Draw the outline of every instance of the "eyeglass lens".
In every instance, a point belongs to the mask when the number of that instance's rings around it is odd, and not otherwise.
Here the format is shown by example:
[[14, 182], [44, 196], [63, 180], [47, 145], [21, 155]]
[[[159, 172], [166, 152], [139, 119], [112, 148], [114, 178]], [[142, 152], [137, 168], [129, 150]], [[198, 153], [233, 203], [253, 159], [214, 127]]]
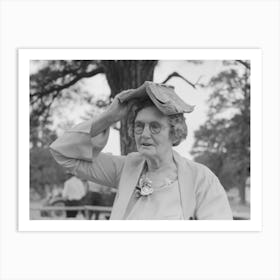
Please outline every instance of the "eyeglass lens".
[[[152, 134], [158, 134], [161, 130], [161, 124], [157, 122], [152, 122], [147, 125], [149, 125], [149, 129]], [[138, 122], [135, 122], [134, 126], [134, 130], [135, 134], [142, 134], [144, 130], [145, 126], [145, 123], [137, 121]]]

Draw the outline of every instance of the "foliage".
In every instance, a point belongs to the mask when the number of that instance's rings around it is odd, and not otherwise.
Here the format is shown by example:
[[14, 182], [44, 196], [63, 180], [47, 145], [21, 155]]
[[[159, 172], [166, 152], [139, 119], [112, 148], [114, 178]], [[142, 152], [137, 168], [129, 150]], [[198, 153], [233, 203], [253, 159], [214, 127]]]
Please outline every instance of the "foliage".
[[30, 125], [30, 141], [31, 147], [48, 147], [50, 143], [52, 143], [57, 137], [56, 132], [52, 130], [48, 127], [49, 122], [47, 122], [45, 126], [41, 128], [42, 127], [34, 126]]
[[[33, 61], [33, 64], [42, 66], [35, 72], [30, 75], [30, 126], [41, 131], [47, 126], [51, 120], [51, 109], [53, 109], [54, 101], [62, 102], [66, 100], [71, 100], [75, 94], [80, 102], [92, 103], [92, 96], [88, 93], [82, 91], [79, 85], [83, 79], [92, 77], [102, 73], [106, 78], [111, 91], [110, 96], [108, 100], [98, 100], [92, 105], [100, 108], [105, 107], [109, 104], [116, 94], [125, 89], [136, 88], [141, 85], [147, 80], [153, 80], [153, 74], [157, 61], [149, 60], [57, 60], [50, 60], [48, 61]], [[135, 150], [135, 144], [129, 138], [127, 134], [127, 123], [122, 120], [120, 129], [121, 145], [121, 151], [123, 155]]]
[[[84, 78], [88, 78], [104, 72], [104, 70], [99, 61], [83, 60], [51, 60], [47, 61], [33, 61], [33, 64], [42, 66], [35, 72], [30, 75], [30, 109], [31, 111], [30, 116], [31, 126], [35, 127], [45, 126], [47, 121], [49, 121], [50, 114], [50, 110], [53, 105], [54, 100], [68, 99], [72, 99], [75, 93], [80, 95], [82, 93], [79, 88], [75, 88], [75, 85]], [[84, 99], [85, 99], [89, 96], [85, 94]]]
[[209, 105], [208, 118], [205, 124], [201, 126], [195, 133], [195, 142], [193, 146], [192, 153], [197, 161], [205, 164], [217, 174], [226, 189], [239, 185], [241, 193], [241, 199], [244, 200], [244, 192], [245, 180], [248, 175], [247, 171], [250, 164], [250, 65], [248, 61], [242, 61], [242, 63], [232, 63], [230, 68], [221, 72], [210, 80], [206, 87], [212, 89], [212, 93], [209, 98], [208, 103]]
[[51, 189], [54, 184], [62, 184], [65, 180], [67, 175], [62, 167], [55, 161], [50, 153], [49, 148], [49, 144], [54, 141], [57, 137], [56, 133], [45, 126], [41, 131], [38, 127], [31, 127], [30, 140], [31, 145], [30, 152], [30, 186], [31, 190], [35, 190], [43, 198], [45, 195], [47, 185]]
[[41, 196], [45, 196], [45, 189], [46, 185], [62, 184], [66, 180], [67, 176], [63, 168], [56, 163], [49, 151], [48, 148], [42, 147], [34, 147], [30, 149], [30, 188], [36, 190]]

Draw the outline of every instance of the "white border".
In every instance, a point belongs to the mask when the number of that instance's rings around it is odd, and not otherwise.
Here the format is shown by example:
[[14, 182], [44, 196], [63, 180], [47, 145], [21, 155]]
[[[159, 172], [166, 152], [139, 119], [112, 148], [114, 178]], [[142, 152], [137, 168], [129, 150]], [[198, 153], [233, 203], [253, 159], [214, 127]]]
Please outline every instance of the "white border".
[[[18, 93], [19, 101], [18, 124], [18, 133], [19, 137], [18, 142], [18, 169], [19, 175], [18, 180], [19, 184], [18, 189], [19, 203], [18, 212], [18, 231], [78, 231], [98, 231], [261, 231], [262, 227], [262, 129], [262, 117], [261, 50], [259, 49], [18, 49], [18, 71], [19, 87]], [[137, 59], [176, 60], [189, 59], [193, 60], [197, 59], [202, 60], [226, 60], [245, 59], [251, 61], [251, 186], [251, 220], [219, 221], [110, 221], [62, 220], [29, 220], [29, 163], [29, 129], [29, 70], [30, 60], [54, 60], [60, 59], [64, 60], [71, 59]]]

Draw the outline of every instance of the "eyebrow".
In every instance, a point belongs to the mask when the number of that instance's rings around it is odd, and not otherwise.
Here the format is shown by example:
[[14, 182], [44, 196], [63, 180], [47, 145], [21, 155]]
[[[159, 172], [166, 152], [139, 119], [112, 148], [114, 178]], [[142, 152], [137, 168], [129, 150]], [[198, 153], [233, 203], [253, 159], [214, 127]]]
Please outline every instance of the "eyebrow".
[[[137, 115], [134, 120], [134, 124], [136, 122], [140, 122], [147, 123], [156, 122], [162, 125], [165, 125], [165, 122], [162, 122], [162, 121], [164, 117], [163, 115], [163, 118], [159, 119], [158, 118], [153, 120], [153, 119], [147, 122], [140, 117], [140, 118], [139, 120]], [[145, 116], [141, 116], [144, 117], [145, 119]]]
[[153, 121], [147, 122], [140, 120], [135, 120], [134, 123], [140, 122], [141, 123], [146, 123], [150, 124], [151, 123], [155, 123], [162, 124], [162, 125], [164, 124], [159, 121], [151, 120]]

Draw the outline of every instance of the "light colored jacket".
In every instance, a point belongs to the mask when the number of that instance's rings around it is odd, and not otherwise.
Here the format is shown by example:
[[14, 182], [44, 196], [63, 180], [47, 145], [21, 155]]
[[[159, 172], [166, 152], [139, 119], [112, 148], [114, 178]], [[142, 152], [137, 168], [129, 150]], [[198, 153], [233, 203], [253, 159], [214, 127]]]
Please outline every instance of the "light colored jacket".
[[[113, 207], [110, 219], [120, 220], [124, 218], [129, 201], [137, 183], [145, 162], [144, 157], [138, 152], [130, 154], [126, 156], [115, 156], [111, 154], [100, 152], [108, 141], [109, 130], [91, 139], [89, 134], [90, 122], [85, 122], [68, 131], [61, 137], [56, 140], [50, 147], [52, 153], [57, 162], [81, 178], [93, 181], [100, 184], [118, 188], [117, 195]], [[177, 166], [180, 196], [184, 219], [200, 219], [225, 220], [232, 219], [232, 214], [225, 191], [218, 179], [206, 166], [196, 163], [181, 156], [175, 151], [173, 151], [173, 158]]]

